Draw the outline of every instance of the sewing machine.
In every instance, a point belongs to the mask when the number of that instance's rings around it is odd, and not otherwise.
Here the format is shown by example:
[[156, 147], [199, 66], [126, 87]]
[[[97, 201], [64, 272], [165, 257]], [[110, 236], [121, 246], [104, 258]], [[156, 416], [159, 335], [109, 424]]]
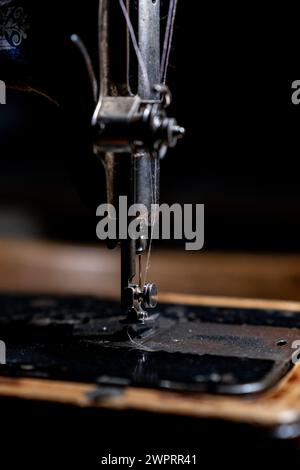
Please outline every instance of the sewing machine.
[[[129, 11], [122, 2], [100, 2], [99, 23], [100, 67], [100, 77], [98, 86], [93, 78], [94, 87], [98, 92], [95, 96], [99, 96], [92, 122], [95, 132], [94, 150], [102, 159], [106, 172], [108, 201], [113, 207], [117, 207], [120, 195], [125, 195], [132, 204], [141, 204], [147, 208], [151, 226], [152, 204], [159, 204], [159, 173], [160, 159], [164, 157], [168, 148], [176, 145], [178, 139], [184, 135], [184, 129], [178, 126], [176, 121], [167, 117], [166, 110], [171, 101], [171, 95], [166, 85], [167, 57], [163, 57], [161, 65], [160, 28], [160, 1], [150, 2], [146, 0], [138, 3], [138, 43], [130, 20]], [[141, 257], [147, 250], [147, 239], [142, 236], [137, 239], [129, 239], [121, 240], [121, 291], [122, 305], [128, 313], [128, 321], [145, 323], [149, 318], [145, 309], [156, 307], [157, 289], [154, 283], [142, 284]], [[166, 55], [172, 39], [171, 32], [167, 30], [164, 51]], [[136, 273], [136, 259], [137, 255], [139, 259], [139, 283], [133, 283]], [[139, 74], [135, 84], [133, 78], [134, 65]], [[112, 66], [117, 57], [121, 67], [116, 69]], [[87, 68], [90, 61], [86, 52], [84, 52]], [[141, 225], [147, 223], [140, 214]], [[134, 47], [133, 51], [129, 48], [131, 41]], [[76, 42], [80, 41], [79, 37], [72, 38]], [[176, 14], [171, 11], [170, 19]], [[137, 65], [133, 64], [136, 57]], [[109, 239], [110, 244], [115, 242]]]
[[[300, 306], [296, 303], [203, 298], [161, 295], [157, 306], [157, 288], [154, 282], [144, 282], [144, 271], [152, 243], [143, 236], [136, 239], [108, 240], [109, 248], [121, 247], [121, 308], [119, 301], [79, 296], [70, 297], [10, 294], [0, 297], [0, 337], [7, 345], [7, 360], [0, 373], [9, 383], [0, 380], [0, 394], [4, 396], [69, 403], [91, 408], [148, 410], [154, 413], [160, 412], [256, 424], [282, 432], [282, 423], [286, 432], [297, 434], [299, 405], [293, 401], [293, 388], [283, 389], [283, 400], [276, 392], [293, 376], [296, 382], [300, 373], [292, 360], [293, 346], [299, 337]], [[151, 204], [158, 204], [160, 161], [184, 134], [184, 130], [166, 111], [171, 99], [166, 77], [175, 10], [171, 8], [167, 16], [166, 36], [161, 48], [161, 16], [159, 0], [139, 0], [136, 9], [134, 2], [102, 0], [91, 8], [98, 16], [98, 33], [86, 31], [87, 40], [66, 22], [46, 48], [54, 47], [55, 53], [49, 59], [49, 64], [54, 64], [61, 39], [68, 38], [70, 51], [75, 54], [88, 84], [92, 111], [89, 116], [89, 136], [95, 155], [103, 164], [106, 176], [107, 202], [117, 208], [119, 196], [126, 196], [130, 203], [142, 204], [151, 211]], [[59, 80], [55, 84], [43, 68], [48, 59], [40, 56], [41, 46], [38, 37], [44, 27], [40, 7], [35, 7], [33, 2], [16, 2], [0, 0], [0, 78], [10, 90], [22, 95], [28, 92], [60, 106]], [[250, 403], [240, 395], [254, 395]], [[145, 219], [140, 215], [138, 222], [142, 229]], [[275, 404], [269, 408], [264, 406], [269, 399]], [[68, 7], [62, 17], [67, 21]], [[80, 125], [76, 124], [76, 133], [81, 131]], [[76, 107], [76, 95], [71, 106]], [[287, 400], [289, 414], [285, 414]]]

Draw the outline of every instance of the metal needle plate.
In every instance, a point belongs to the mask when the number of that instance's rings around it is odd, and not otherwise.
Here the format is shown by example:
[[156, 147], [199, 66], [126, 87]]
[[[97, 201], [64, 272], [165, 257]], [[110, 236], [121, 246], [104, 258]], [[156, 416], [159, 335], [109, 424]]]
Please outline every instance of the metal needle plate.
[[0, 375], [50, 378], [58, 380], [79, 381], [112, 385], [164, 388], [177, 390], [232, 394], [244, 394], [262, 391], [276, 384], [292, 367], [293, 342], [300, 339], [300, 312], [161, 304], [155, 312], [160, 314], [152, 329], [135, 329], [121, 322], [123, 317], [117, 302], [81, 297], [24, 296], [2, 295], [0, 299], [0, 339], [6, 343], [7, 364], [0, 366]]

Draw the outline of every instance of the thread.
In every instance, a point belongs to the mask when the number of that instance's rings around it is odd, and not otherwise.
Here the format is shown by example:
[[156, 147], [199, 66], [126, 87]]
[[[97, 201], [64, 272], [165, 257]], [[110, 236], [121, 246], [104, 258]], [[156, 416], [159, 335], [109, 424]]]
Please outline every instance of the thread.
[[130, 17], [123, 0], [119, 0], [119, 3], [123, 13], [131, 39], [133, 47], [135, 51], [141, 72], [142, 73], [145, 84], [146, 90], [147, 88], [147, 93], [150, 94], [150, 83], [146, 66], [142, 55], [139, 47]]
[[138, 349], [142, 351], [149, 352], [153, 352], [153, 349], [152, 349], [148, 347], [143, 345], [143, 344], [136, 341], [132, 338], [129, 332], [129, 328], [127, 328], [127, 335], [130, 342], [132, 344]]
[[153, 237], [154, 229], [156, 222], [156, 215], [157, 195], [157, 156], [155, 156], [154, 159], [154, 185], [153, 182], [151, 171], [151, 166], [149, 167], [150, 169], [151, 192], [151, 198], [152, 202], [151, 213], [152, 211], [153, 203], [155, 206], [155, 210], [153, 219], [153, 221], [151, 216], [151, 227], [150, 238], [148, 248], [147, 259], [145, 268], [144, 281], [144, 285], [145, 285], [147, 281], [147, 277], [150, 267], [150, 258], [152, 250]]
[[168, 15], [167, 22], [165, 37], [164, 41], [162, 58], [161, 65], [161, 83], [165, 85], [166, 83], [167, 73], [170, 57], [172, 42], [174, 33], [174, 29], [176, 14], [177, 10], [178, 0], [170, 0]]

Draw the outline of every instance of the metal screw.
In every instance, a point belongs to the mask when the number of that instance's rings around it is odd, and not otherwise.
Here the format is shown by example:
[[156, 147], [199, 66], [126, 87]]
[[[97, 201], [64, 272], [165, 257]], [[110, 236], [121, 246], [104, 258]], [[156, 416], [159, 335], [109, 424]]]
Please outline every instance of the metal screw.
[[145, 308], [155, 308], [157, 305], [157, 299], [158, 295], [157, 286], [153, 283], [148, 283], [144, 286], [143, 291], [143, 304]]

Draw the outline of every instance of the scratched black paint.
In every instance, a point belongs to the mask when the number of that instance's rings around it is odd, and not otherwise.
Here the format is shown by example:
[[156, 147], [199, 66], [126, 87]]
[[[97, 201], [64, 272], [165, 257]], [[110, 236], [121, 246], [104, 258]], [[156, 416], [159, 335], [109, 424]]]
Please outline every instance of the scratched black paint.
[[[2, 295], [0, 299], [0, 336], [7, 344], [7, 366], [1, 366], [0, 373], [6, 375], [49, 378], [74, 381], [92, 382], [103, 385], [134, 386], [230, 393], [247, 393], [259, 391], [276, 383], [291, 367], [289, 352], [285, 347], [279, 348], [276, 343], [282, 338], [282, 334], [293, 335], [290, 340], [297, 337], [300, 320], [300, 312], [263, 311], [256, 309], [235, 309], [163, 304], [159, 306], [160, 318], [153, 329], [142, 331], [135, 330], [121, 323], [122, 315], [118, 302], [106, 301], [84, 297], [45, 297]], [[278, 327], [278, 336], [268, 338], [268, 330], [274, 335], [273, 326]], [[258, 334], [262, 328], [266, 328], [266, 340]], [[241, 336], [246, 333], [245, 326], [251, 331], [247, 337]]]

